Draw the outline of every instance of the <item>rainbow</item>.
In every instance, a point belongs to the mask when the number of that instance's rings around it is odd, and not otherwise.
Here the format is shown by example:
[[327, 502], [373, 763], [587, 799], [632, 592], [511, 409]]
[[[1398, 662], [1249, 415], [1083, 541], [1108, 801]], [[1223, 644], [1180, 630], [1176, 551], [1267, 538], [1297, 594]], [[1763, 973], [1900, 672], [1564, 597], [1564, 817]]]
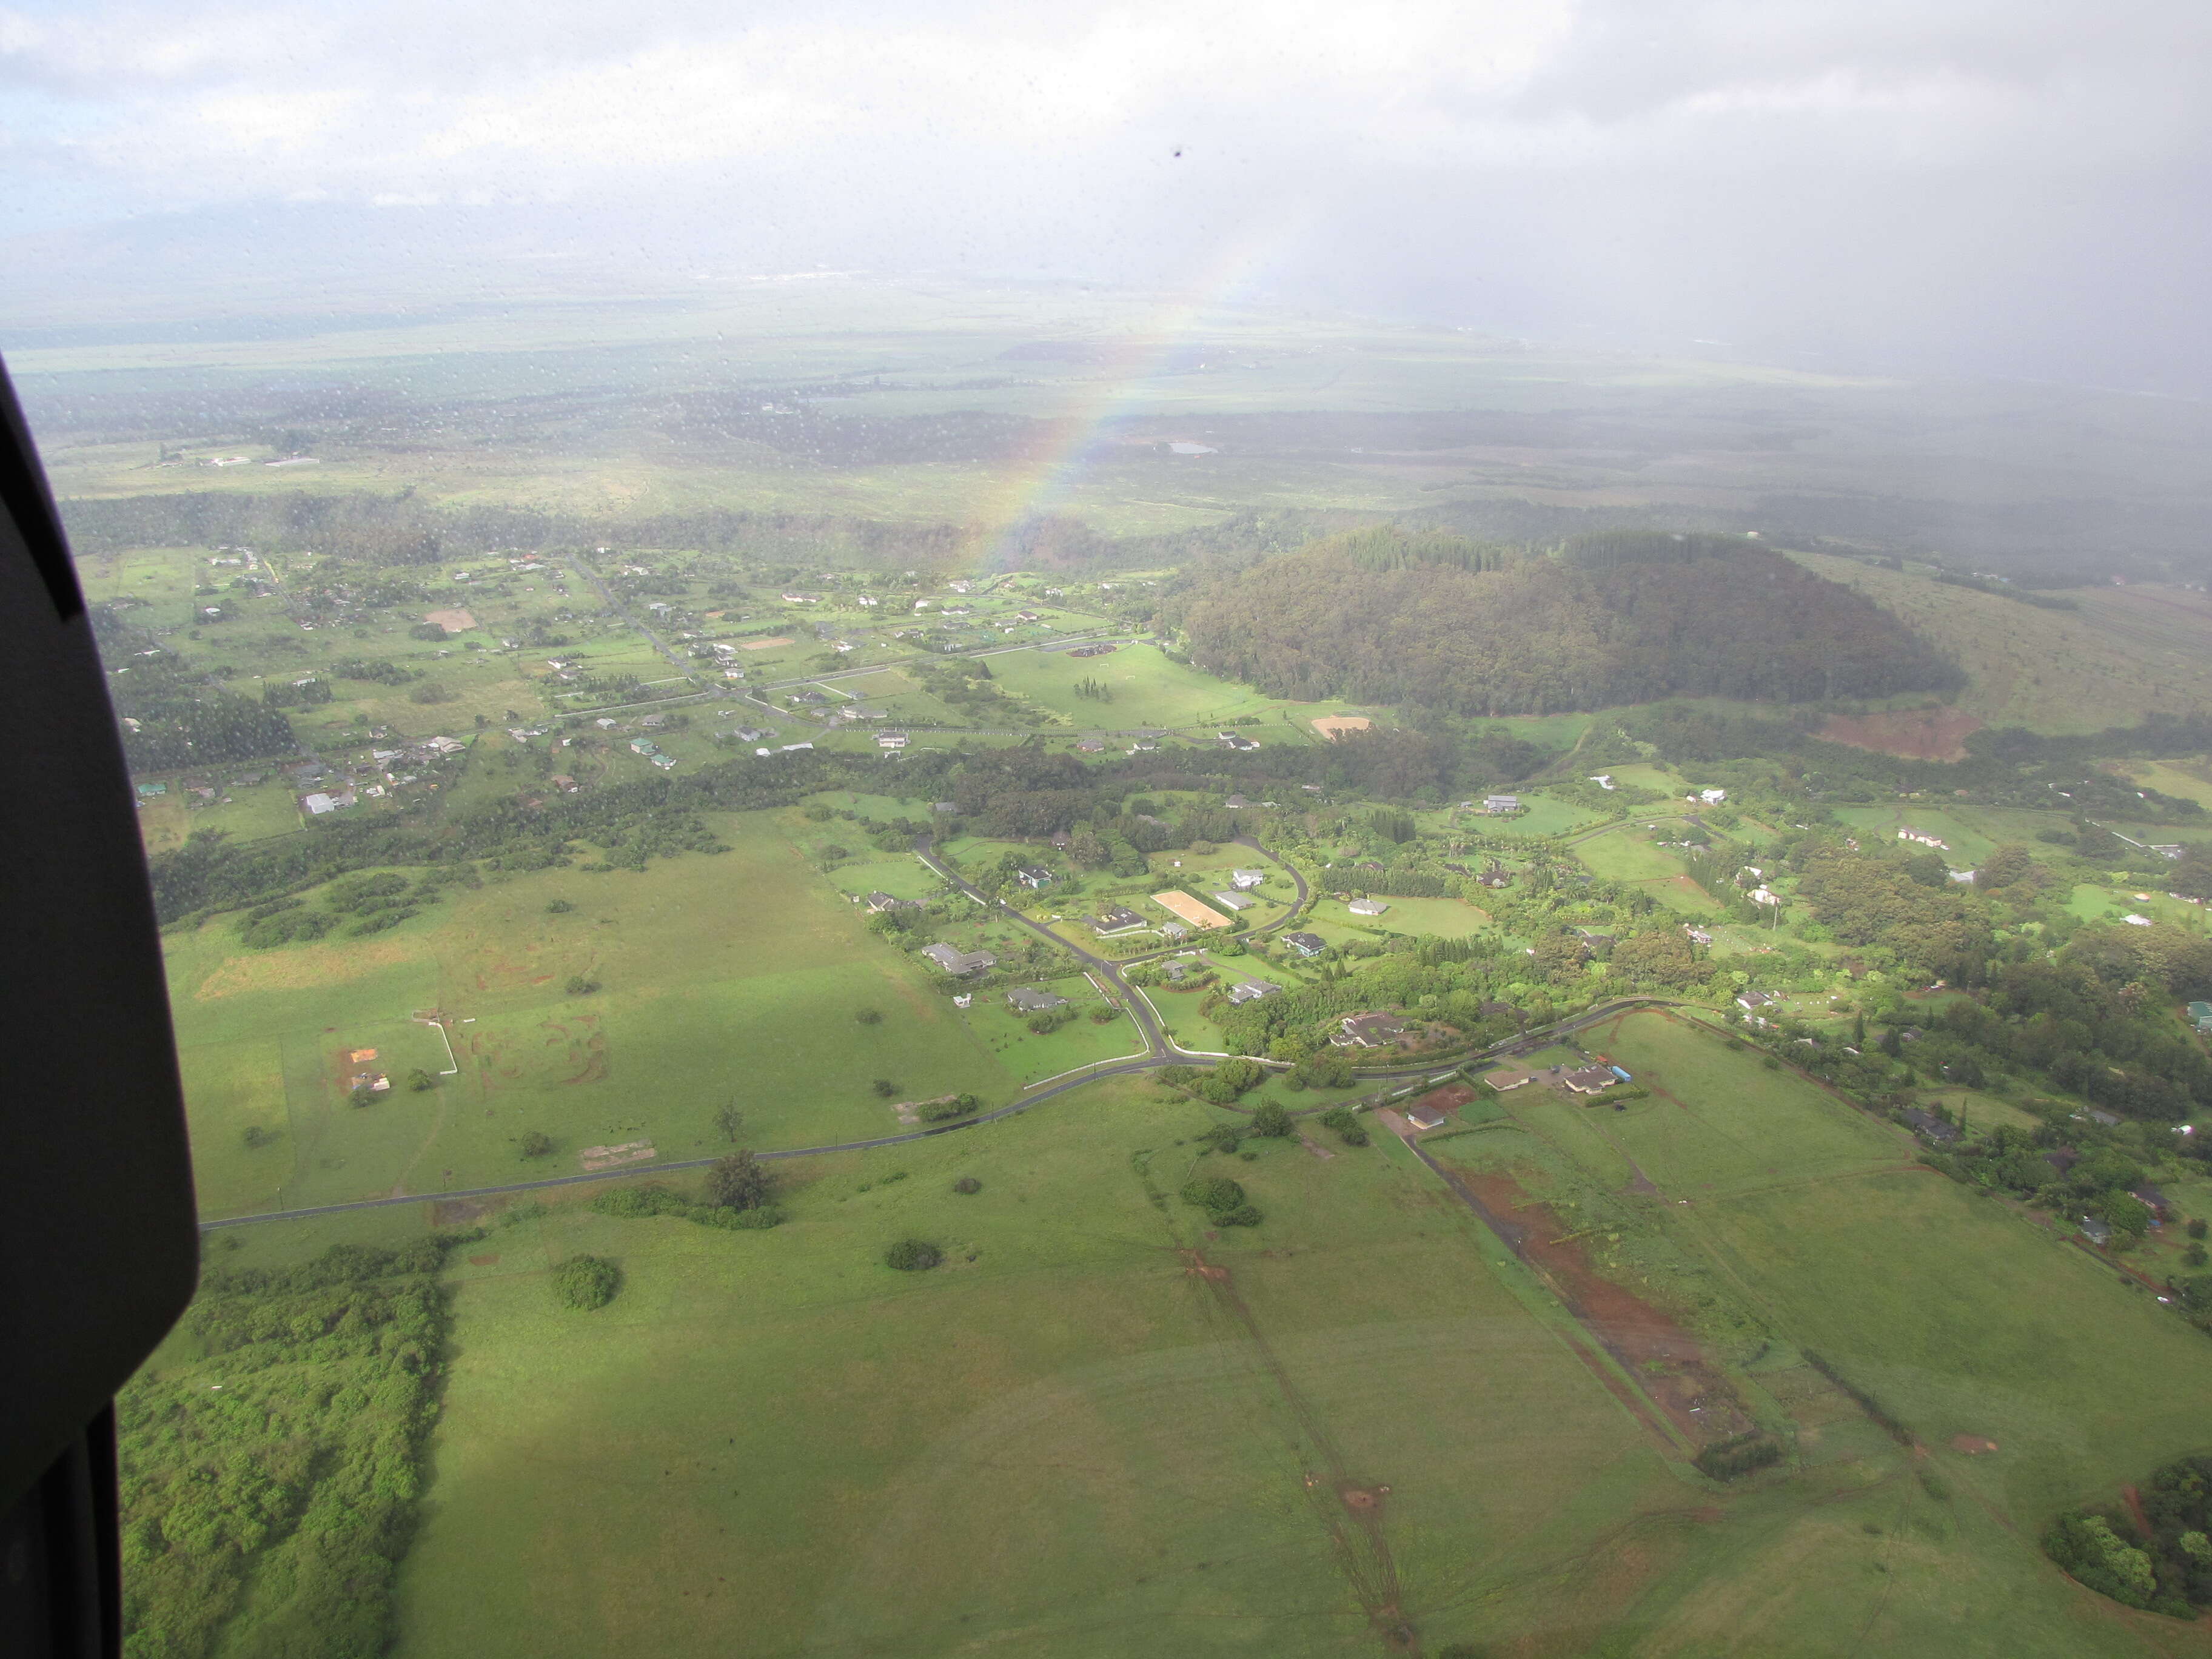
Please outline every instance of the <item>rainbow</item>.
[[964, 562], [988, 572], [1015, 568], [1021, 562], [1023, 526], [1063, 509], [1074, 497], [1089, 471], [1088, 462], [1106, 428], [1155, 399], [1160, 380], [1177, 351], [1199, 337], [1202, 319], [1249, 295], [1260, 277], [1302, 228], [1304, 221], [1278, 219], [1222, 243], [1187, 281], [1176, 285], [1139, 324], [1110, 343], [1117, 347], [1074, 404], [1056, 420], [1054, 439], [1034, 458], [1014, 471], [979, 514]]

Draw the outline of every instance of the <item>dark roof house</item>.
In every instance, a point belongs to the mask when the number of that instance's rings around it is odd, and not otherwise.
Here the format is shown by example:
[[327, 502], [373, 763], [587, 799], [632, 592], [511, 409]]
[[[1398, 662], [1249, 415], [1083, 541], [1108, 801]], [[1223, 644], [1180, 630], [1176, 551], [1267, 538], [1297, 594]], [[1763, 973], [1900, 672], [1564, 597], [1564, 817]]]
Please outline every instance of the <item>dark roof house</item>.
[[1401, 1036], [1409, 1029], [1407, 1023], [1387, 1013], [1371, 1012], [1364, 1014], [1346, 1017], [1341, 1020], [1341, 1034], [1331, 1036], [1332, 1043], [1340, 1046], [1381, 1047]]
[[1067, 1006], [1067, 998], [1035, 988], [1015, 988], [1007, 994], [1008, 1003], [1018, 1012], [1031, 1013], [1044, 1012]]
[[924, 948], [920, 953], [935, 963], [945, 971], [955, 976], [965, 976], [995, 966], [997, 959], [993, 953], [983, 951], [963, 952], [949, 944], [939, 943]]

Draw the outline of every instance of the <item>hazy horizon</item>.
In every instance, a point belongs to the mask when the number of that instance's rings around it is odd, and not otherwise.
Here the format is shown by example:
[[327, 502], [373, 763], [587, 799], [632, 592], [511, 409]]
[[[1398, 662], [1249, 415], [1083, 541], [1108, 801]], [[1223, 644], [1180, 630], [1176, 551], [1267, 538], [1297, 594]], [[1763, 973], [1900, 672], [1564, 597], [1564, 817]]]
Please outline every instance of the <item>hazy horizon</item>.
[[2012, 376], [2197, 396], [2212, 388], [2212, 343], [2192, 293], [2204, 236], [2191, 214], [2209, 161], [2204, 69], [2212, 19], [2181, 5], [1796, 4], [1401, 6], [1381, 15], [1242, 9], [1194, 18], [1159, 6], [1050, 15], [957, 5], [710, 8], [687, 4], [445, 8], [374, 0], [301, 14], [250, 3], [177, 13], [100, 0], [0, 10], [0, 171], [10, 204], [0, 246], [0, 348], [21, 331], [106, 320], [493, 299], [520, 286], [577, 295], [827, 268], [904, 276], [1092, 281], [1218, 301], [1320, 307], [1582, 345], [1730, 357], [1851, 373]]

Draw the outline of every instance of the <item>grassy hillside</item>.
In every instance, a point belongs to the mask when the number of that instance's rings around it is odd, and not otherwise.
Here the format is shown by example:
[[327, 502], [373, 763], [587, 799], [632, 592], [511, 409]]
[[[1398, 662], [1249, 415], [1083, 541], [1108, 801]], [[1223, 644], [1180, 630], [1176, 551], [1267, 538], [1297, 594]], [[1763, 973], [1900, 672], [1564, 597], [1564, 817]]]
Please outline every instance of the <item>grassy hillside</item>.
[[1915, 628], [1962, 665], [1971, 683], [1956, 701], [1957, 710], [1990, 726], [2019, 726], [2050, 732], [2087, 732], [2135, 722], [2152, 710], [2179, 714], [2212, 708], [2212, 597], [2172, 587], [2134, 586], [2071, 590], [2079, 611], [2051, 611], [1999, 596], [1825, 555], [1796, 554], [1807, 568], [1855, 589]]

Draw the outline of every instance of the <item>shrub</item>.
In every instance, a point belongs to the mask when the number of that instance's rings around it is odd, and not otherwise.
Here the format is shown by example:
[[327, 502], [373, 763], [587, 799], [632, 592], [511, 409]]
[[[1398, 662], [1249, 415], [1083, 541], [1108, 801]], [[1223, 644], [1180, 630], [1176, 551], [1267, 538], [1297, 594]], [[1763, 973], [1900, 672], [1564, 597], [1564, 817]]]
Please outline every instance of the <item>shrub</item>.
[[918, 1115], [923, 1121], [932, 1122], [944, 1121], [971, 1115], [976, 1110], [980, 1103], [978, 1097], [971, 1093], [963, 1093], [945, 1099], [925, 1103], [919, 1107]]
[[2208, 1235], [2208, 1224], [2203, 1218], [2191, 1218], [2186, 1223], [2185, 1230], [2188, 1237], [2193, 1240], [2203, 1240]]
[[1260, 1211], [1247, 1200], [1242, 1184], [1226, 1176], [1195, 1177], [1182, 1187], [1181, 1194], [1186, 1201], [1206, 1209], [1209, 1220], [1222, 1227], [1258, 1225], [1262, 1218]]
[[1252, 1132], [1256, 1137], [1285, 1138], [1292, 1134], [1294, 1125], [1286, 1109], [1279, 1103], [1271, 1101], [1264, 1103], [1254, 1111], [1252, 1121]]
[[874, 1093], [879, 1097], [888, 1099], [897, 1092], [897, 1085], [893, 1081], [884, 1079], [876, 1079], [871, 1085]]
[[518, 1146], [520, 1156], [526, 1159], [534, 1159], [550, 1155], [554, 1150], [554, 1143], [550, 1136], [540, 1131], [533, 1130], [526, 1133], [519, 1139]]
[[910, 1238], [897, 1242], [887, 1249], [884, 1258], [887, 1266], [900, 1271], [925, 1271], [939, 1266], [943, 1258], [939, 1246], [926, 1241]]
[[407, 1074], [406, 1084], [410, 1091], [416, 1092], [427, 1092], [437, 1087], [437, 1079], [426, 1069], [418, 1067], [412, 1070]]
[[579, 974], [571, 975], [565, 983], [564, 989], [570, 995], [587, 995], [594, 993], [601, 988], [599, 982]]
[[1337, 1133], [1345, 1145], [1356, 1147], [1369, 1145], [1369, 1134], [1359, 1123], [1355, 1114], [1347, 1108], [1339, 1107], [1323, 1114], [1319, 1121]]
[[242, 1137], [244, 1146], [248, 1150], [256, 1150], [272, 1143], [280, 1138], [280, 1133], [258, 1125], [250, 1125], [244, 1130]]
[[749, 1150], [741, 1149], [717, 1161], [708, 1170], [705, 1184], [705, 1196], [709, 1205], [740, 1211], [767, 1206], [775, 1191], [775, 1175]]
[[873, 1008], [863, 1008], [857, 1011], [854, 1016], [856, 1022], [864, 1025], [874, 1025], [880, 1023], [883, 1017], [879, 1010]]
[[574, 905], [563, 899], [555, 898], [547, 904], [545, 911], [549, 914], [568, 914], [574, 910]]
[[1752, 1431], [1708, 1444], [1692, 1460], [1694, 1466], [1707, 1475], [1718, 1480], [1731, 1480], [1781, 1461], [1782, 1447], [1762, 1431]]
[[1211, 1210], [1228, 1210], [1246, 1201], [1244, 1190], [1238, 1182], [1224, 1176], [1198, 1176], [1188, 1182], [1181, 1190], [1181, 1195], [1186, 1202]]
[[613, 1263], [603, 1258], [581, 1255], [566, 1260], [553, 1270], [552, 1284], [557, 1297], [566, 1306], [583, 1311], [600, 1308], [612, 1300], [619, 1286], [619, 1273]]
[[970, 1195], [981, 1190], [981, 1183], [974, 1176], [962, 1176], [952, 1184], [952, 1190], [957, 1194]]

